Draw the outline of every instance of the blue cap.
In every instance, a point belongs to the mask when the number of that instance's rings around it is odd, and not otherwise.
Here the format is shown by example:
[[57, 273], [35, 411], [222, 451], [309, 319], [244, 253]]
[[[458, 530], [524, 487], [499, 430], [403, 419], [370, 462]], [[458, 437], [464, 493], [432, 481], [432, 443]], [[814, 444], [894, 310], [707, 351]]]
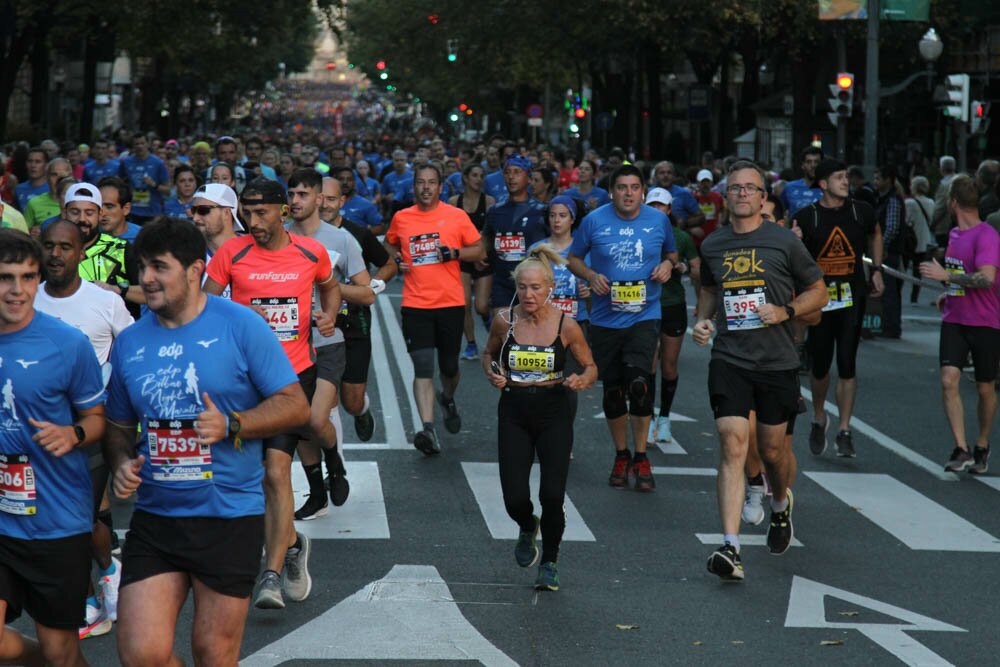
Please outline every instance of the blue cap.
[[568, 210], [572, 219], [575, 221], [577, 210], [576, 203], [572, 197], [568, 195], [558, 195], [549, 202], [549, 209], [555, 205], [564, 205]]
[[528, 158], [515, 154], [507, 158], [504, 164], [504, 170], [509, 166], [517, 167], [527, 172], [531, 171], [533, 167], [531, 162]]

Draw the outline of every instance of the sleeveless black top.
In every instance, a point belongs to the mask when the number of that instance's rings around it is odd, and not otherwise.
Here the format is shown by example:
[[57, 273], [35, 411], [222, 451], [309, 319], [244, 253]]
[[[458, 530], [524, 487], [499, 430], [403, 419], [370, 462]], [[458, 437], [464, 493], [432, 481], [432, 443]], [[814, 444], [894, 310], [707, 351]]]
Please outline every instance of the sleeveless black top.
[[562, 379], [566, 361], [566, 348], [562, 341], [561, 334], [565, 313], [561, 314], [555, 339], [549, 346], [520, 344], [514, 337], [512, 308], [510, 311], [511, 325], [500, 352], [500, 362], [510, 380], [517, 383], [542, 383]]
[[[467, 213], [477, 230], [481, 231], [485, 225], [486, 217], [486, 194], [481, 194], [476, 210], [472, 213]], [[464, 193], [458, 195], [456, 203], [458, 208], [464, 210]]]

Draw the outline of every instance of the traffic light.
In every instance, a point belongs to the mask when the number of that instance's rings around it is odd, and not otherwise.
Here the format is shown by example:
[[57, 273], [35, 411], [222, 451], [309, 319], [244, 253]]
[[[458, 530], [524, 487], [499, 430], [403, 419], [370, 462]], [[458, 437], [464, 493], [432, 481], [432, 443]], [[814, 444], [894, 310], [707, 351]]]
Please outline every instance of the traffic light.
[[969, 121], [969, 110], [970, 78], [968, 74], [954, 74], [946, 76], [946, 89], [948, 100], [943, 111], [945, 116], [965, 122]]
[[587, 116], [587, 112], [584, 108], [580, 107], [575, 109], [574, 116], [578, 119], [583, 119]]
[[972, 100], [971, 105], [970, 130], [972, 134], [982, 133], [984, 134], [988, 131], [990, 122], [988, 117], [990, 109], [991, 103], [980, 100]]
[[327, 62], [325, 66], [326, 70], [331, 71], [335, 69], [337, 65], [333, 62]]
[[463, 103], [458, 106], [460, 111], [464, 112], [468, 109], [468, 105], [464, 103]]
[[448, 55], [447, 58], [449, 62], [456, 62], [458, 58], [458, 47], [459, 39], [449, 39], [447, 42]]
[[834, 84], [830, 84], [829, 88], [831, 96], [827, 101], [832, 113], [828, 113], [828, 117], [833, 125], [838, 125], [840, 119], [852, 116], [853, 110], [854, 86], [855, 82], [854, 75], [850, 73], [842, 72], [837, 74]]
[[384, 60], [381, 60], [376, 63], [376, 68], [380, 71], [382, 71], [386, 69], [386, 64]]

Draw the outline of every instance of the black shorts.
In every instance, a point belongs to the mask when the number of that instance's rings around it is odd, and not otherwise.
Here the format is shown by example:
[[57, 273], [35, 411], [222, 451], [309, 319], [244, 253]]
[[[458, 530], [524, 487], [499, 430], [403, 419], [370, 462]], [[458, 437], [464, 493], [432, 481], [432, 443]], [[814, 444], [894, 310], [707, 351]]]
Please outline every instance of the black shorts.
[[490, 306], [492, 309], [501, 308], [509, 308], [514, 301], [516, 291], [513, 285], [506, 285], [494, 279], [491, 289], [490, 298]]
[[341, 379], [343, 383], [352, 384], [367, 384], [372, 350], [371, 338], [366, 337], [353, 338], [349, 337], [345, 339], [346, 351], [346, 364]]
[[755, 410], [757, 422], [767, 425], [785, 424], [797, 414], [800, 389], [797, 369], [781, 371], [766, 371], [745, 369], [720, 359], [712, 359], [710, 363], [708, 382], [711, 406], [716, 419], [732, 416], [748, 418], [751, 410]]
[[26, 540], [0, 535], [0, 599], [7, 602], [5, 624], [18, 619], [25, 610], [36, 623], [52, 628], [65, 630], [78, 628], [84, 625], [85, 607], [91, 569], [91, 533], [61, 538]]
[[487, 268], [480, 270], [475, 268], [475, 263], [471, 262], [460, 261], [460, 269], [462, 273], [470, 274], [473, 280], [489, 276], [492, 276], [493, 272], [491, 267], [487, 266]]
[[980, 383], [994, 382], [998, 375], [998, 364], [1000, 364], [1000, 329], [972, 326], [943, 322], [941, 326], [939, 349], [940, 366], [952, 366], [960, 369], [964, 367], [971, 351], [975, 374], [975, 382]]
[[406, 307], [401, 308], [402, 329], [406, 343], [408, 352], [431, 348], [436, 348], [440, 354], [453, 354], [457, 357], [461, 349], [462, 338], [464, 334], [464, 305], [431, 309], [422, 309]]
[[597, 365], [600, 379], [606, 387], [621, 386], [625, 383], [625, 366], [632, 366], [646, 373], [652, 373], [655, 354], [658, 346], [660, 325], [658, 320], [644, 320], [625, 328], [617, 329], [598, 326], [591, 323], [590, 334], [593, 356]]
[[661, 306], [660, 334], [675, 338], [684, 336], [687, 329], [687, 308], [686, 303]]
[[192, 575], [215, 592], [237, 598], [248, 598], [252, 592], [260, 565], [261, 554], [264, 543], [264, 515], [230, 518], [188, 517], [168, 517], [135, 510], [124, 544], [121, 587], [164, 573], [179, 572]]
[[[307, 424], [290, 432], [263, 439], [263, 453], [265, 457], [267, 449], [276, 449], [294, 456], [299, 439], [310, 439], [311, 432]], [[315, 394], [318, 371], [317, 366], [313, 365], [297, 375], [308, 402], [311, 404]]]
[[[829, 373], [836, 352], [838, 378], [847, 380], [856, 377], [856, 363], [866, 307], [866, 301], [864, 297], [855, 296], [853, 307], [824, 312], [818, 325], [809, 327], [806, 345], [811, 363], [811, 375], [816, 378], [825, 378]], [[854, 295], [862, 294], [862, 288], [855, 288]]]
[[315, 365], [317, 380], [323, 380], [336, 386], [340, 384], [345, 369], [346, 359], [346, 346], [344, 342], [340, 342], [322, 346], [316, 348], [317, 361]]

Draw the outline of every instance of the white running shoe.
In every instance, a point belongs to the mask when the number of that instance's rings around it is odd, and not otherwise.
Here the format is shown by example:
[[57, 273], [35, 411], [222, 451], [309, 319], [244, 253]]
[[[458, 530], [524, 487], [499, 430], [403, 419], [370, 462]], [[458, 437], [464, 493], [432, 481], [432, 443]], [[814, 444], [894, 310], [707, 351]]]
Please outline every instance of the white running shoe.
[[671, 426], [669, 416], [660, 416], [656, 418], [655, 423], [656, 428], [655, 431], [656, 435], [655, 442], [658, 444], [665, 444], [671, 442], [672, 440]]
[[654, 445], [656, 441], [656, 429], [657, 419], [655, 418], [651, 418], [647, 435], [647, 445]]
[[107, 617], [113, 622], [117, 620], [117, 606], [119, 594], [118, 594], [121, 577], [122, 564], [119, 560], [113, 557], [112, 561], [114, 568], [114, 572], [109, 575], [102, 575], [98, 583], [100, 590], [100, 594]]
[[763, 484], [759, 486], [747, 484], [745, 500], [741, 516], [743, 521], [752, 525], [758, 525], [765, 519], [765, 511], [763, 505], [763, 499], [766, 493], [766, 488]]
[[79, 639], [83, 640], [87, 638], [106, 634], [112, 630], [113, 622], [107, 615], [101, 606], [95, 606], [88, 600], [86, 606], [85, 625], [79, 628]]

